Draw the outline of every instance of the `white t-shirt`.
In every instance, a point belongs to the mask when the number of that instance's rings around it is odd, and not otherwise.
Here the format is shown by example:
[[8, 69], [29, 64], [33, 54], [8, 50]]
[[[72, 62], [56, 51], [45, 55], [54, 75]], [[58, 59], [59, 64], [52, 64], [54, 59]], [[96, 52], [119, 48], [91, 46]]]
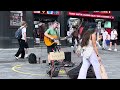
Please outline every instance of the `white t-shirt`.
[[74, 32], [73, 28], [72, 28], [69, 30], [70, 34], [70, 35]]
[[105, 31], [103, 33], [103, 40], [106, 40], [108, 33], [109, 32]]
[[[116, 34], [117, 36], [117, 31], [114, 29], [115, 30], [111, 31], [111, 40], [116, 40], [117, 39]], [[116, 37], [116, 38], [115, 39], [115, 37]]]
[[22, 29], [22, 38], [20, 39], [25, 40], [24, 32], [26, 35], [26, 28], [25, 27], [21, 27]]
[[101, 28], [101, 33], [105, 32], [104, 31], [104, 28]]
[[108, 34], [108, 40], [110, 40], [110, 34]]
[[70, 36], [70, 31], [67, 31], [67, 36]]

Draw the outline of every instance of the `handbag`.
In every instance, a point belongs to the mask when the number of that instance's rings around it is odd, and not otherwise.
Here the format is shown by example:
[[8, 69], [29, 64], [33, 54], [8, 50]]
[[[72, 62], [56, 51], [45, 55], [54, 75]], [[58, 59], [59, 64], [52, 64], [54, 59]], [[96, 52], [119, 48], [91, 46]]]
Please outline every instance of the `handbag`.
[[101, 79], [108, 79], [108, 76], [105, 69], [103, 64], [101, 62], [100, 64], [100, 69]]

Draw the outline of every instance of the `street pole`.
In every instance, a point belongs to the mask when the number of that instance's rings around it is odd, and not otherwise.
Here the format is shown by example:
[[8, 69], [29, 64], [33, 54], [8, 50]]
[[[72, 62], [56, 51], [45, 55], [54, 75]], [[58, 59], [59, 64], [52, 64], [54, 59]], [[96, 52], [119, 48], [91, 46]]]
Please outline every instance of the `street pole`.
[[[58, 21], [60, 24], [60, 37], [64, 37], [67, 36], [67, 11], [61, 11], [60, 14], [59, 18], [58, 16]], [[60, 42], [62, 43], [61, 44], [64, 46], [68, 45], [67, 44], [67, 41], [65, 40]]]

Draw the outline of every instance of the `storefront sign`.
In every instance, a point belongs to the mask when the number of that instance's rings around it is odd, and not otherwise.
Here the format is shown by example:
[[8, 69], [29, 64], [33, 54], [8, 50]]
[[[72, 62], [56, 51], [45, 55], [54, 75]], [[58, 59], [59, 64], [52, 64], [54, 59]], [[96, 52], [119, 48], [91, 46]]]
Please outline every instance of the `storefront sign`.
[[94, 14], [105, 14], [103, 15], [107, 14], [105, 15], [111, 15], [111, 11], [93, 11]]
[[114, 19], [114, 16], [108, 15], [100, 15], [92, 14], [80, 13], [72, 12], [68, 12], [68, 15], [71, 16], [78, 16], [85, 17], [98, 18], [110, 19]]
[[60, 15], [60, 11], [33, 11], [33, 13], [40, 14], [53, 15]]

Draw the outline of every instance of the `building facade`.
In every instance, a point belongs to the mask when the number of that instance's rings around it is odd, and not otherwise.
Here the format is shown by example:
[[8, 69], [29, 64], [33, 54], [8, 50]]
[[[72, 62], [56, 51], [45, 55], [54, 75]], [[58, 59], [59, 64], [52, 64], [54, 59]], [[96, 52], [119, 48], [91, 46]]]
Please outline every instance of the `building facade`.
[[[0, 11], [0, 43], [1, 41], [0, 46], [0, 48], [13, 48], [18, 47], [18, 42], [15, 38], [14, 36], [15, 32], [18, 28], [19, 26], [20, 28], [20, 22], [23, 20], [27, 21], [29, 27], [28, 28], [27, 33], [28, 37], [31, 37], [32, 35], [32, 33], [31, 33], [33, 29], [33, 17], [31, 12], [29, 11], [17, 11], [19, 12], [10, 11], [12, 12], [8, 11]], [[30, 47], [33, 46], [32, 42], [32, 38], [31, 38], [27, 41], [30, 43]]]
[[[84, 17], [82, 16], [81, 15], [83, 14], [78, 13], [76, 17], [74, 14], [76, 13], [71, 13], [67, 11], [58, 11], [60, 12], [59, 14], [56, 12], [48, 11], [50, 12], [43, 11], [45, 12], [41, 11], [36, 13], [33, 11], [16, 11], [18, 12], [12, 11], [0, 11], [0, 48], [17, 48], [18, 46], [18, 42], [15, 38], [14, 36], [15, 32], [18, 28], [20, 26], [20, 22], [23, 20], [25, 20], [28, 24], [27, 33], [27, 37], [31, 37], [29, 38], [28, 39], [29, 47], [34, 47], [34, 44], [33, 31], [35, 28], [35, 21], [37, 21], [37, 20], [41, 22], [47, 23], [48, 25], [49, 20], [55, 20], [59, 22], [60, 24], [60, 36], [63, 37], [67, 35], [67, 31], [68, 27], [67, 29], [68, 19], [71, 17], [78, 18]], [[118, 37], [120, 41], [120, 38], [120, 11], [111, 11], [112, 13], [112, 15], [110, 15], [115, 17], [113, 21], [112, 19], [112, 24], [118, 31]], [[62, 41], [62, 44], [65, 45], [66, 45], [66, 41]], [[83, 18], [88, 18], [88, 16], [84, 16], [85, 17]], [[92, 17], [93, 18], [94, 18], [93, 14]], [[88, 12], [83, 12], [86, 13]]]

